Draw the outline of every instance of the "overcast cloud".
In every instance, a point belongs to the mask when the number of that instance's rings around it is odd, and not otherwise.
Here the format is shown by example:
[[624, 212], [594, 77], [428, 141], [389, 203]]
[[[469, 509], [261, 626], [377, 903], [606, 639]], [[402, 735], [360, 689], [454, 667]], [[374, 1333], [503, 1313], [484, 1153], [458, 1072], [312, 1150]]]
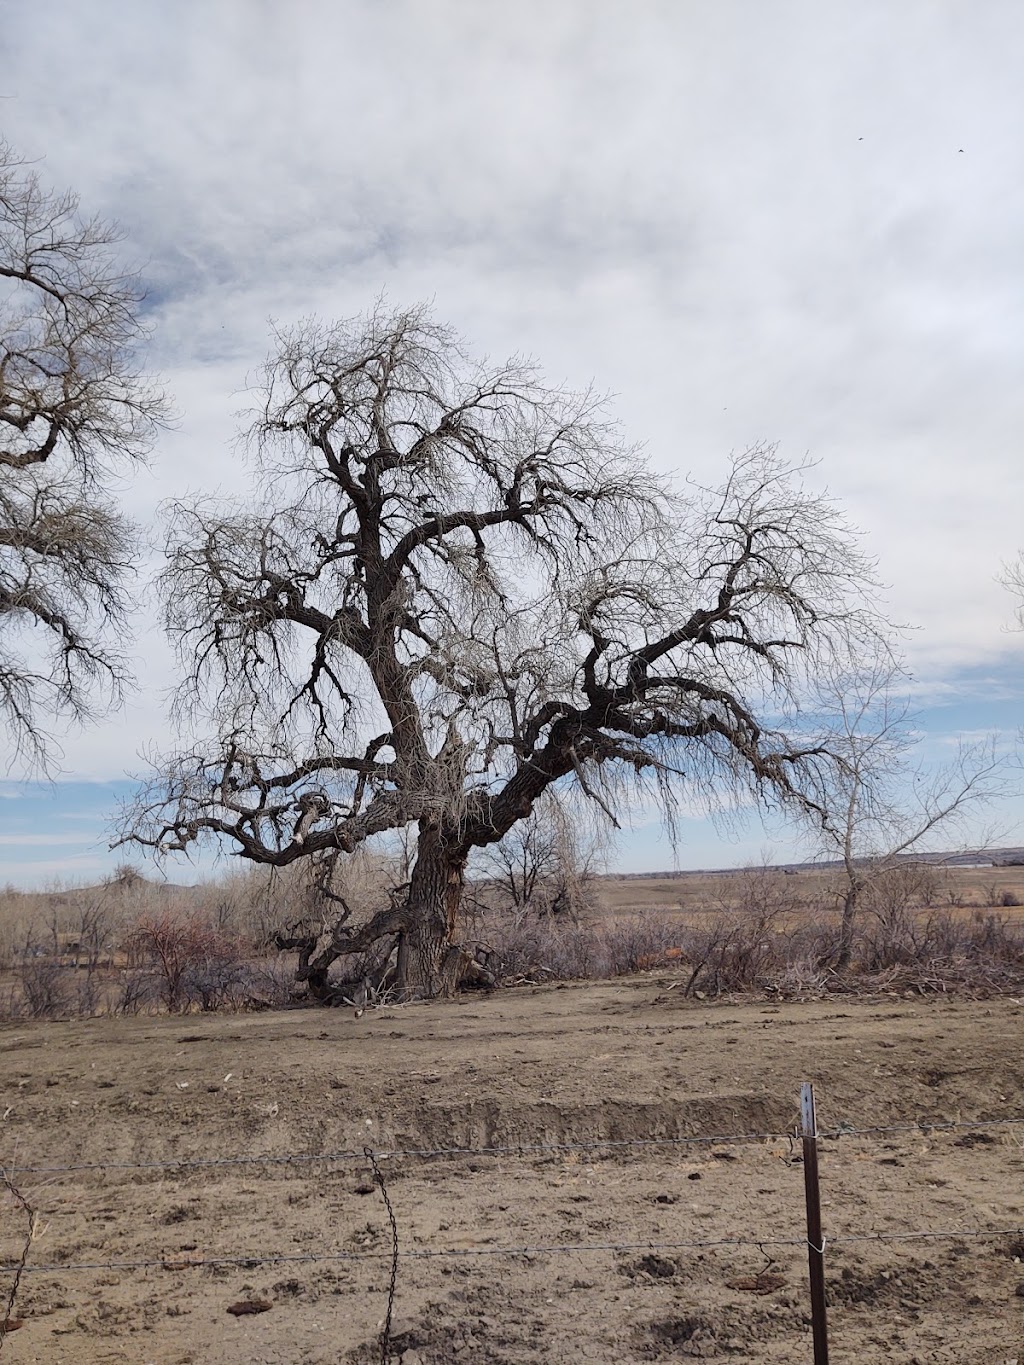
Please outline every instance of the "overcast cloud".
[[[921, 696], [972, 705], [967, 728], [987, 728], [992, 685], [1017, 701], [1021, 639], [1004, 631], [1012, 606], [994, 577], [1024, 539], [1019, 434], [1024, 428], [1024, 11], [1018, 3], [833, 0], [829, 3], [548, 0], [422, 0], [415, 2], [221, 0], [82, 4], [57, 0], [45, 7], [2, 4], [2, 131], [58, 185], [74, 185], [87, 208], [120, 219], [149, 280], [154, 362], [174, 395], [181, 421], [125, 496], [134, 514], [149, 523], [160, 499], [200, 487], [243, 488], [245, 471], [231, 441], [245, 380], [268, 349], [268, 320], [361, 312], [383, 289], [396, 305], [428, 299], [484, 353], [532, 353], [553, 378], [610, 389], [629, 437], [646, 442], [655, 467], [715, 479], [728, 453], [765, 439], [821, 463], [814, 476], [845, 505], [878, 562], [892, 616], [917, 627], [908, 645]], [[170, 681], [168, 652], [140, 623], [140, 693], [117, 723], [65, 743], [69, 777], [115, 781], [161, 730], [160, 692]]]

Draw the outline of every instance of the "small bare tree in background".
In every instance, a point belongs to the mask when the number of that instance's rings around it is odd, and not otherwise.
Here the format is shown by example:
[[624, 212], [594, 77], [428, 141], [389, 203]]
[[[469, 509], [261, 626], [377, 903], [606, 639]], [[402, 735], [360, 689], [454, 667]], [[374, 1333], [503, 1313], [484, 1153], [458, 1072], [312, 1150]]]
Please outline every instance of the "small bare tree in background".
[[[334, 955], [396, 950], [398, 988], [408, 995], [449, 995], [474, 966], [460, 933], [465, 867], [472, 852], [500, 842], [556, 784], [568, 782], [611, 817], [636, 784], [658, 795], [669, 819], [677, 796], [710, 802], [729, 792], [807, 811], [826, 785], [827, 748], [807, 738], [799, 697], [820, 666], [873, 649], [886, 628], [870, 604], [871, 574], [840, 514], [765, 448], [736, 458], [719, 487], [668, 492], [608, 420], [596, 396], [550, 389], [531, 364], [475, 364], [452, 333], [422, 311], [379, 311], [332, 327], [310, 322], [281, 334], [264, 374], [252, 431], [256, 496], [244, 506], [197, 499], [174, 508], [163, 587], [169, 628], [186, 674], [177, 711], [182, 747], [161, 761], [125, 818], [124, 838], [167, 852], [188, 850], [198, 841], [225, 841], [246, 859], [282, 868], [308, 858], [333, 909], [329, 940], [304, 946], [322, 969]], [[336, 868], [370, 840], [411, 828], [417, 840], [408, 882], [362, 924], [333, 885]]]
[[926, 769], [913, 766], [915, 743], [908, 704], [898, 696], [903, 677], [887, 657], [868, 668], [826, 679], [821, 688], [820, 705], [831, 719], [832, 731], [824, 742], [839, 761], [829, 769], [818, 769], [829, 780], [815, 803], [826, 813], [818, 832], [818, 843], [823, 857], [838, 858], [842, 870], [841, 921], [835, 964], [843, 970], [850, 965], [859, 914], [870, 908], [892, 929], [916, 896], [935, 888], [935, 870], [924, 870], [912, 860], [926, 855], [940, 838], [947, 844], [963, 837], [968, 817], [1006, 791], [1006, 764], [990, 742], [960, 743], [949, 762]]
[[166, 410], [161, 394], [141, 373], [136, 357], [143, 332], [139, 317], [142, 295], [136, 278], [122, 271], [115, 249], [123, 235], [113, 224], [80, 216], [76, 195], [49, 191], [6, 143], [0, 142], [0, 715], [9, 735], [8, 759], [42, 767], [53, 757], [52, 723], [59, 716], [88, 720], [120, 697], [127, 671], [119, 646], [128, 604], [123, 587], [135, 554], [134, 531], [107, 494], [112, 474], [142, 459]]
[[1021, 551], [1013, 562], [1005, 565], [997, 580], [1014, 598], [1014, 612], [1017, 629], [1024, 630], [1024, 551]]
[[502, 839], [479, 850], [471, 865], [478, 876], [486, 881], [499, 906], [519, 919], [531, 913], [577, 919], [590, 903], [595, 878], [604, 866], [609, 841], [604, 831], [584, 827], [583, 820], [550, 792], [540, 799], [530, 814], [514, 826]]

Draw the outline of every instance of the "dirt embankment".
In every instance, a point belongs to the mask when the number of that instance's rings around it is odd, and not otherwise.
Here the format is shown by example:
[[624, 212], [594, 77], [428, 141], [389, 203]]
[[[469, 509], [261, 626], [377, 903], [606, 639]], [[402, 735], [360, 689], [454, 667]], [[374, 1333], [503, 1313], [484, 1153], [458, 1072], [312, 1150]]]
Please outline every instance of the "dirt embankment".
[[[466, 1360], [500, 1365], [689, 1358], [778, 1362], [809, 1358], [800, 1167], [786, 1138], [734, 1143], [734, 1133], [785, 1133], [796, 1122], [800, 1081], [815, 1081], [823, 1128], [947, 1122], [1023, 1113], [1022, 1005], [1007, 999], [976, 1003], [885, 998], [800, 1005], [698, 1004], [651, 978], [367, 1012], [316, 1012], [11, 1026], [0, 1031], [0, 1154], [42, 1219], [30, 1260], [62, 1268], [25, 1276], [16, 1311], [26, 1322], [4, 1345], [5, 1362], [76, 1362], [371, 1362], [386, 1303], [391, 1232], [365, 1158], [29, 1174], [29, 1166], [279, 1157], [458, 1146], [513, 1148], [461, 1157], [383, 1157], [382, 1162], [402, 1247], [392, 1354], [410, 1365]], [[1023, 1244], [1008, 1236], [843, 1242], [843, 1236], [1024, 1227], [1024, 1127], [843, 1136], [823, 1144], [822, 1173], [835, 1358], [861, 1361], [1006, 1362], [1024, 1349]], [[693, 1144], [532, 1152], [533, 1143], [720, 1136], [720, 1141]], [[4, 1202], [0, 1253], [19, 1251], [19, 1212]], [[235, 1318], [229, 1306], [262, 1298], [270, 1310]], [[157, 1263], [136, 1268], [62, 1269], [115, 1261]]]

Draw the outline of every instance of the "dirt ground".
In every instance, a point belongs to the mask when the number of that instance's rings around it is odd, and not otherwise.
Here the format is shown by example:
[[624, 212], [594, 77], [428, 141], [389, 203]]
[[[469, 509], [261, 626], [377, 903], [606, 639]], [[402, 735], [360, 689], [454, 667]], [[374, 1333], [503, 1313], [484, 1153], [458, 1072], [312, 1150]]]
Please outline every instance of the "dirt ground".
[[[886, 998], [796, 1004], [684, 1002], [669, 975], [601, 984], [516, 990], [444, 1004], [339, 1011], [18, 1025], [0, 1029], [0, 1158], [41, 1219], [29, 1262], [63, 1268], [24, 1276], [15, 1313], [25, 1324], [3, 1343], [3, 1365], [111, 1362], [238, 1365], [377, 1361], [388, 1287], [390, 1235], [385, 1207], [365, 1157], [217, 1166], [32, 1173], [27, 1167], [324, 1154], [369, 1146], [379, 1153], [401, 1243], [391, 1355], [407, 1364], [539, 1365], [543, 1362], [810, 1361], [801, 1165], [785, 1137], [735, 1142], [730, 1134], [789, 1132], [797, 1120], [800, 1081], [815, 1081], [821, 1128], [950, 1122], [1024, 1114], [1024, 1002]], [[1024, 1359], [1024, 1234], [843, 1242], [843, 1236], [1024, 1228], [1024, 1126], [840, 1136], [820, 1144], [833, 1361], [996, 1364]], [[532, 1152], [518, 1144], [720, 1136], [698, 1144]], [[10, 1196], [0, 1202], [0, 1255], [17, 1257], [24, 1217]], [[466, 1156], [383, 1156], [392, 1149], [511, 1146], [514, 1151]], [[229, 1306], [260, 1298], [272, 1306], [260, 1314], [233, 1316]], [[73, 1269], [77, 1264], [152, 1261], [142, 1268]]]

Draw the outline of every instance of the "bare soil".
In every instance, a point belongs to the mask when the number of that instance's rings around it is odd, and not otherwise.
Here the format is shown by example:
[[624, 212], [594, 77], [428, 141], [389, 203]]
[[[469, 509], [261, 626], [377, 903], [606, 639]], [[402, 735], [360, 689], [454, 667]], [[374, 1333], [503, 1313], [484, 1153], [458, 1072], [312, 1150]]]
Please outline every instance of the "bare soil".
[[[111, 1362], [240, 1365], [377, 1361], [390, 1272], [388, 1216], [366, 1159], [30, 1174], [28, 1166], [323, 1154], [368, 1146], [376, 1150], [721, 1135], [705, 1144], [380, 1159], [402, 1243], [390, 1356], [409, 1364], [539, 1365], [543, 1362], [800, 1361], [810, 1360], [800, 1149], [782, 1137], [735, 1143], [733, 1133], [785, 1133], [796, 1124], [800, 1081], [815, 1081], [822, 1128], [950, 1122], [1024, 1114], [1024, 1005], [1014, 998], [978, 1002], [891, 997], [795, 1004], [685, 1002], [666, 975], [352, 1013], [344, 1011], [34, 1024], [0, 1028], [0, 1158], [42, 1219], [29, 1261], [68, 1268], [25, 1275], [14, 1314], [25, 1323], [3, 1343], [3, 1365]], [[1024, 1234], [844, 1243], [844, 1235], [1024, 1228], [1024, 1127], [839, 1136], [821, 1143], [833, 1361], [974, 1365], [1024, 1360]], [[23, 1217], [11, 1198], [0, 1202], [0, 1256], [17, 1258]], [[153, 1260], [139, 1269], [73, 1269], [74, 1264]], [[216, 1265], [216, 1257], [252, 1257], [250, 1265]], [[269, 1311], [232, 1313], [260, 1299]], [[329, 1259], [259, 1261], [270, 1255]]]

